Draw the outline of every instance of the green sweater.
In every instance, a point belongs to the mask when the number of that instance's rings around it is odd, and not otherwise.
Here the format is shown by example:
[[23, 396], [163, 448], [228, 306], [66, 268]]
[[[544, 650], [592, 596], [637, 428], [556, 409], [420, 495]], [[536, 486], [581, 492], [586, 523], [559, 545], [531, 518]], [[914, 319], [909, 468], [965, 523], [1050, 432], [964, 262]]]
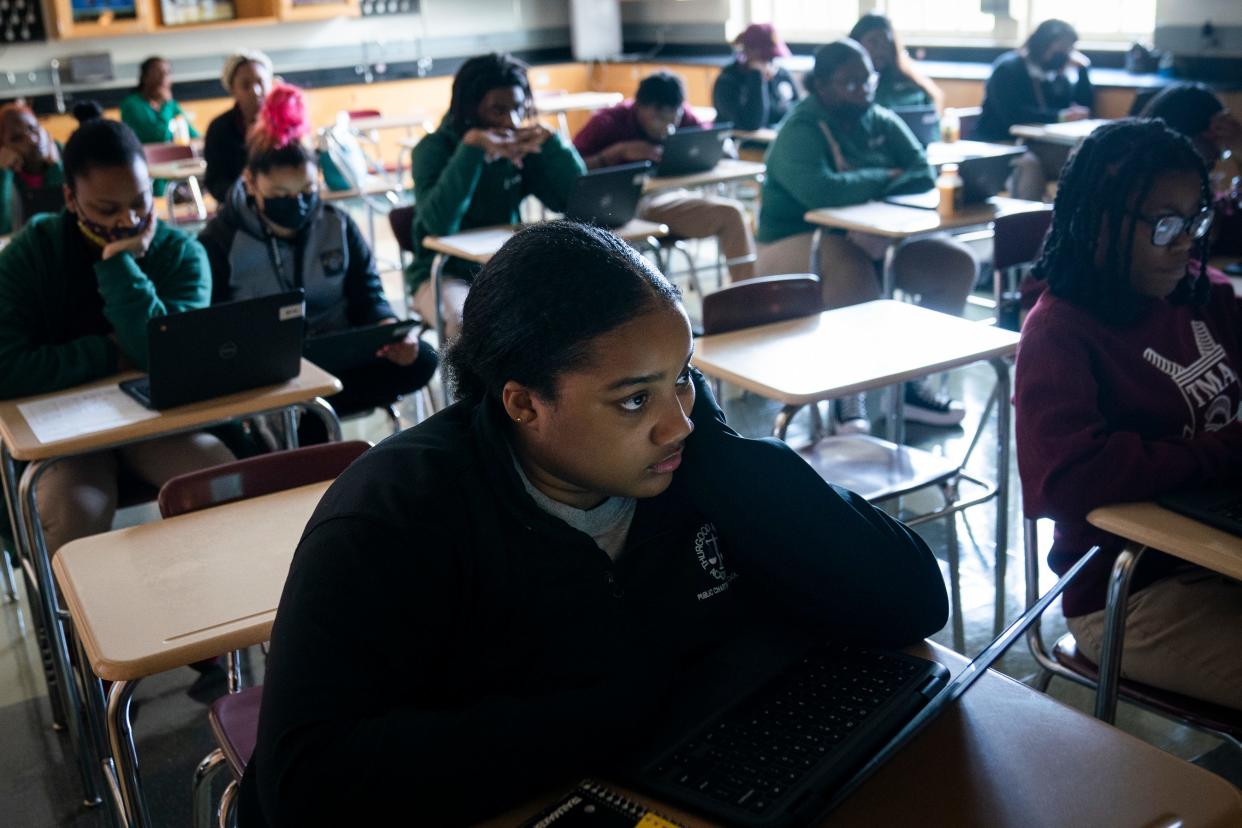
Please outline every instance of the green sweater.
[[207, 306], [211, 295], [211, 277], [205, 253], [200, 243], [160, 222], [148, 251], [140, 260], [124, 253], [92, 264], [98, 289], [103, 299], [103, 314], [113, 328], [113, 337], [93, 335], [69, 339], [65, 330], [66, 314], [63, 306], [71, 277], [67, 275], [65, 224], [75, 220], [67, 211], [35, 217], [0, 253], [0, 400], [66, 389], [118, 371], [118, 346], [129, 361], [143, 368], [147, 363], [147, 323], [150, 318]]
[[[884, 107], [872, 106], [858, 121], [832, 123], [831, 130], [849, 169], [839, 170], [824, 130], [833, 120], [815, 96], [808, 96], [795, 107], [766, 154], [766, 168], [757, 241], [767, 244], [797, 234], [811, 232], [817, 228], [802, 218], [808, 210], [857, 204], [896, 193], [923, 192], [934, 186], [934, 177], [924, 151], [903, 121]], [[891, 167], [906, 171], [896, 179], [890, 179], [888, 171]]]
[[[132, 129], [142, 144], [165, 143], [174, 141], [170, 124], [178, 115], [185, 118], [190, 136], [195, 139], [199, 134], [176, 101], [171, 99], [165, 102], [158, 111], [153, 109], [147, 100], [139, 93], [133, 92], [123, 98], [119, 106], [122, 121]], [[163, 195], [168, 182], [163, 180], [155, 180], [154, 193], [158, 196]]]
[[[482, 227], [520, 223], [519, 207], [525, 196], [534, 195], [552, 211], [563, 212], [577, 178], [587, 170], [576, 150], [559, 135], [553, 134], [543, 145], [541, 151], [525, 156], [521, 170], [505, 158], [486, 163], [482, 149], [465, 145], [446, 119], [435, 132], [426, 136], [412, 151], [412, 174], [414, 179], [416, 208], [412, 228], [414, 259], [406, 274], [411, 293], [429, 276], [435, 253], [422, 247], [421, 240], [426, 236], [442, 236]], [[476, 268], [461, 260], [450, 259], [445, 270], [456, 277], [469, 279]]]
[[[18, 178], [12, 170], [6, 169], [0, 169], [0, 235], [9, 235], [19, 228], [14, 228], [14, 216], [15, 204], [19, 197], [17, 189], [19, 185]], [[58, 192], [62, 190], [64, 183], [63, 168], [59, 162], [48, 167], [44, 173], [43, 189], [53, 189]], [[22, 216], [23, 223], [30, 220], [31, 216]]]

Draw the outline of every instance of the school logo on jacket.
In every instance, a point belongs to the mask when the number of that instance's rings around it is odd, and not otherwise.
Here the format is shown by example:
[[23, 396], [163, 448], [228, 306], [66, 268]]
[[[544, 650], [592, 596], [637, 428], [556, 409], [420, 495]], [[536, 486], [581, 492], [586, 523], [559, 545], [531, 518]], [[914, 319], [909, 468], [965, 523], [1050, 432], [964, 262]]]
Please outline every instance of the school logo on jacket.
[[1237, 375], [1229, 364], [1223, 347], [1214, 341], [1206, 324], [1198, 320], [1192, 320], [1191, 325], [1199, 357], [1188, 365], [1183, 366], [1149, 348], [1144, 351], [1144, 358], [1174, 381], [1188, 406], [1191, 421], [1184, 427], [1183, 436], [1190, 437], [1200, 433], [1217, 431], [1233, 422], [1237, 416], [1232, 398], [1226, 391], [1237, 385]]
[[697, 531], [694, 542], [697, 559], [706, 573], [719, 583], [697, 595], [698, 600], [704, 600], [726, 590], [730, 582], [736, 578], [736, 573], [729, 573], [725, 566], [718, 535], [713, 524], [705, 523]]
[[326, 276], [334, 276], [341, 275], [345, 269], [345, 257], [342, 249], [324, 251], [320, 253], [321, 266], [323, 271]]

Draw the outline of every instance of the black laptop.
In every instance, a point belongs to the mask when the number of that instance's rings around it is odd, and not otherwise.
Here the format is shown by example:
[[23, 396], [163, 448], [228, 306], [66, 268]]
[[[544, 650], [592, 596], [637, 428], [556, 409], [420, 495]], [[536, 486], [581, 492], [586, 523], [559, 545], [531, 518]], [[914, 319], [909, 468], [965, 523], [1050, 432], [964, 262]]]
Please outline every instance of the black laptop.
[[731, 123], [719, 123], [709, 127], [690, 127], [677, 130], [665, 140], [661, 159], [654, 172], [655, 177], [665, 177], [687, 175], [709, 171], [717, 165], [723, 156], [724, 144], [733, 128]]
[[299, 375], [304, 331], [304, 294], [299, 290], [153, 318], [148, 321], [148, 376], [121, 383], [120, 388], [147, 408], [166, 409], [263, 386], [281, 383]]
[[579, 177], [566, 205], [565, 216], [576, 221], [612, 228], [623, 226], [634, 218], [644, 182], [652, 166], [651, 162], [639, 162], [593, 170]]
[[403, 340], [409, 332], [419, 325], [418, 321], [407, 320], [360, 327], [305, 339], [304, 354], [307, 359], [330, 373], [340, 373], [361, 367], [376, 360], [376, 353], [382, 346]]
[[[1026, 150], [1022, 147], [1014, 147], [1009, 151], [985, 156], [965, 158], [958, 163], [959, 174], [963, 182], [963, 202], [968, 205], [983, 203], [1004, 189], [1013, 164]], [[937, 209], [939, 205], [939, 194], [934, 189], [923, 193], [887, 196], [885, 201], [895, 204], [926, 209]]]
[[940, 132], [939, 115], [933, 105], [893, 107], [891, 111], [902, 119], [921, 145], [925, 147], [940, 139]]
[[[731, 826], [777, 828], [815, 824], [851, 794], [965, 692], [1045, 610], [1096, 552], [1086, 554], [1040, 599], [949, 682], [944, 666], [897, 652], [836, 644], [818, 645], [801, 651], [775, 670], [753, 669], [757, 659], [780, 660], [783, 641], [757, 639], [733, 666], [724, 661], [682, 685], [661, 721], [684, 722], [671, 732], [655, 726], [656, 740], [628, 762], [630, 782], [656, 797]], [[759, 674], [758, 683], [721, 704], [717, 688], [747, 674]]]
[[1214, 487], [1194, 489], [1158, 496], [1155, 501], [1161, 506], [1237, 536], [1242, 536], [1242, 486], [1214, 486]]

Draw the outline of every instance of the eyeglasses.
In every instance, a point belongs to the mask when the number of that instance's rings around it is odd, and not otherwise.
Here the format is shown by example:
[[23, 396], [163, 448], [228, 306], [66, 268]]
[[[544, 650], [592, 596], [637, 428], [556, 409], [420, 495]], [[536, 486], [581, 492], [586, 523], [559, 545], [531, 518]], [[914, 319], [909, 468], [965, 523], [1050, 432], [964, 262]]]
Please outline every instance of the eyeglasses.
[[1136, 212], [1131, 214], [1152, 226], [1151, 244], [1158, 247], [1167, 247], [1173, 244], [1182, 233], [1187, 233], [1195, 240], [1202, 239], [1211, 228], [1214, 216], [1212, 210], [1206, 209], [1189, 218], [1178, 215], [1169, 215], [1154, 219]]
[[840, 79], [834, 80], [834, 84], [841, 90], [847, 93], [852, 93], [861, 90], [865, 90], [872, 93], [878, 86], [879, 77], [877, 73], [871, 73], [866, 79], [861, 81], [853, 79]]

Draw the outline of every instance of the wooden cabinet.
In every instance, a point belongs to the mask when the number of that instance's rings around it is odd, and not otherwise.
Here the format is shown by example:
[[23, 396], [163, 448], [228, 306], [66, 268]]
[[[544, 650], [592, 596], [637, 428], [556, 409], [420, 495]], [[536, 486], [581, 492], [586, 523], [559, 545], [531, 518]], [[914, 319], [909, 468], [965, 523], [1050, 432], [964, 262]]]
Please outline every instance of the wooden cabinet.
[[276, 0], [277, 6], [277, 17], [282, 21], [314, 21], [340, 17], [360, 16], [359, 0], [329, 0], [325, 2], [295, 2], [295, 0]]
[[153, 31], [154, 22], [154, 6], [151, 0], [135, 0], [133, 15], [119, 16], [111, 12], [106, 12], [94, 20], [75, 21], [73, 13], [72, 0], [49, 0], [48, 9], [50, 14], [49, 33], [60, 39], [128, 35]]
[[133, 14], [129, 16], [104, 15], [93, 21], [74, 21], [72, 0], [49, 0], [50, 22], [49, 30], [54, 37], [61, 39], [92, 38], [139, 34], [263, 25], [284, 21], [311, 21], [359, 15], [359, 0], [326, 0], [322, 2], [296, 2], [292, 0], [232, 0], [235, 14], [231, 19], [184, 24], [172, 23], [164, 20], [160, 0], [135, 0]]

